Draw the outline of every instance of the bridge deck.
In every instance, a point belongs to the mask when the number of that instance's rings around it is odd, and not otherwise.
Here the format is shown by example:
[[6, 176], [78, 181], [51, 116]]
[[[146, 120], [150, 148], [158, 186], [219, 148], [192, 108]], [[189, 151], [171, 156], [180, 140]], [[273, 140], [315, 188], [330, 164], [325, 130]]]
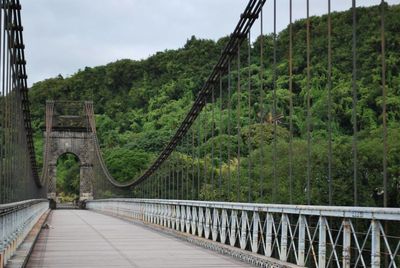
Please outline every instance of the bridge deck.
[[28, 263], [27, 267], [250, 267], [245, 264], [179, 240], [169, 236], [150, 230], [139, 225], [108, 216], [85, 210], [53, 210], [50, 215], [48, 221], [50, 228], [42, 230]]

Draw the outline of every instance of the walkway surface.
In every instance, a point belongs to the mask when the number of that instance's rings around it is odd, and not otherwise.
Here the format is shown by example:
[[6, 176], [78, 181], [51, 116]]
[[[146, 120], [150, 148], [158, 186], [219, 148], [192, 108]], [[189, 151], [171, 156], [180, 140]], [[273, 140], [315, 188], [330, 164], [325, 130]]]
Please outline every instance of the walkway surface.
[[48, 221], [50, 228], [42, 230], [28, 263], [27, 267], [250, 267], [245, 264], [224, 256], [161, 233], [156, 232], [139, 225], [108, 216], [85, 210], [53, 210], [49, 216]]

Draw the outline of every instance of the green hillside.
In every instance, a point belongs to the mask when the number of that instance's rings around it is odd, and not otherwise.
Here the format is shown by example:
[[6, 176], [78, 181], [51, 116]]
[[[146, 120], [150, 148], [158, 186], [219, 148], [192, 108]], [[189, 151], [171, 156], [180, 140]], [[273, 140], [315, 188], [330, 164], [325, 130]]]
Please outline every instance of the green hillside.
[[[105, 160], [112, 174], [121, 181], [126, 181], [138, 175], [140, 171], [145, 169], [164, 146], [181, 122], [217, 60], [228, 39], [224, 37], [217, 41], [200, 39], [192, 36], [181, 49], [161, 51], [144, 60], [136, 61], [127, 59], [92, 68], [87, 67], [68, 78], [60, 76], [35, 83], [29, 91], [38, 159], [41, 164], [43, 142], [41, 130], [44, 125], [45, 101], [50, 99], [59, 100], [94, 100], [97, 129]], [[231, 172], [227, 171], [227, 156], [223, 154], [222, 173], [223, 193], [217, 193], [205, 180], [200, 193], [201, 198], [220, 198], [236, 201], [237, 186], [241, 185], [239, 194], [240, 200], [247, 200], [248, 186], [263, 191], [262, 198], [255, 192], [250, 193], [252, 200], [267, 202], [289, 202], [288, 155], [289, 118], [288, 53], [289, 36], [286, 28], [277, 37], [277, 112], [283, 118], [277, 129], [277, 159], [276, 172], [279, 179], [276, 197], [273, 201], [272, 158], [273, 125], [268, 123], [261, 125], [260, 110], [262, 106], [268, 115], [272, 111], [273, 77], [273, 35], [264, 36], [265, 51], [264, 66], [264, 100], [260, 102], [260, 83], [259, 66], [260, 36], [251, 46], [251, 66], [247, 66], [247, 54], [243, 53], [241, 76], [244, 89], [249, 81], [249, 72], [252, 87], [251, 106], [249, 110], [247, 89], [242, 91], [239, 119], [244, 127], [240, 136], [241, 152], [241, 176], [239, 180], [234, 179], [237, 161], [230, 162]], [[359, 192], [362, 205], [379, 205], [381, 201], [373, 195], [382, 188], [382, 111], [379, 7], [357, 8], [357, 73], [358, 103], [357, 108], [359, 135]], [[333, 60], [332, 94], [334, 103], [332, 107], [333, 128], [333, 171], [334, 199], [336, 204], [347, 205], [352, 204], [352, 156], [351, 152], [352, 130], [352, 84], [351, 37], [352, 18], [350, 12], [339, 12], [332, 15], [333, 32], [332, 36]], [[312, 101], [311, 105], [312, 121], [312, 197], [313, 203], [327, 203], [327, 134], [328, 111], [327, 70], [328, 66], [327, 47], [327, 16], [311, 18], [311, 73]], [[387, 98], [388, 120], [390, 200], [392, 206], [399, 206], [400, 170], [400, 21], [400, 6], [386, 6], [386, 19]], [[306, 20], [298, 20], [293, 26], [293, 65], [294, 137], [293, 146], [294, 158], [293, 181], [294, 203], [305, 203], [306, 145], [306, 92], [307, 88], [306, 61]], [[218, 122], [213, 144], [222, 144], [223, 148], [230, 147], [234, 159], [237, 146], [236, 130], [233, 126], [231, 138], [226, 134], [228, 111], [224, 108], [221, 112], [218, 100], [215, 110], [217, 119], [222, 112], [223, 124]], [[201, 135], [207, 139], [200, 147], [203, 162], [210, 170], [211, 122], [211, 109], [209, 104], [201, 118], [203, 127]], [[62, 161], [62, 171], [59, 176], [60, 185], [79, 178], [66, 170]], [[233, 109], [231, 122], [238, 122], [237, 92], [231, 95]], [[71, 185], [80, 185], [75, 182], [59, 190], [69, 193], [76, 191]], [[218, 167], [212, 172], [219, 177]], [[264, 177], [265, 181], [260, 184], [259, 177]], [[232, 173], [232, 179], [228, 180], [228, 173]], [[71, 166], [71, 158], [66, 163]], [[228, 192], [227, 184], [231, 185]], [[250, 177], [251, 185], [247, 183]]]

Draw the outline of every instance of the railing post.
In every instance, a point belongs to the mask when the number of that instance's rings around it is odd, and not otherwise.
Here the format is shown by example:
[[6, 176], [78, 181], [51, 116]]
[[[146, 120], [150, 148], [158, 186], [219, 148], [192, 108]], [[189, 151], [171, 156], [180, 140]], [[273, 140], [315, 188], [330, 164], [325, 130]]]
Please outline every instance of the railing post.
[[175, 211], [175, 227], [174, 229], [178, 231], [179, 231], [180, 227], [179, 224], [180, 226], [180, 219], [181, 215], [180, 211], [180, 207], [181, 206], [177, 205], [175, 207], [174, 205]]
[[[144, 221], [147, 222], [148, 222], [149, 212], [149, 205], [148, 203], [144, 203]], [[120, 206], [120, 205], [118, 205], [118, 212], [119, 214]]]
[[379, 221], [373, 219], [371, 222], [371, 268], [379, 268], [380, 266], [380, 238]]
[[305, 244], [306, 224], [306, 219], [304, 215], [300, 215], [298, 220], [299, 222], [299, 228], [298, 247], [298, 261], [297, 265], [301, 266], [305, 266]]
[[186, 233], [188, 234], [190, 233], [190, 229], [191, 213], [191, 207], [188, 205], [186, 208]]
[[213, 213], [212, 230], [212, 240], [215, 241], [217, 240], [218, 234], [219, 215], [217, 207], [213, 209]]
[[318, 267], [321, 268], [325, 268], [326, 262], [326, 218], [322, 216], [321, 216], [319, 220], [319, 237], [318, 256]]
[[253, 215], [253, 222], [252, 237], [251, 246], [253, 254], [258, 252], [258, 230], [260, 219], [259, 214], [258, 212], [254, 212]]
[[157, 204], [153, 204], [152, 207], [152, 222], [153, 224], [157, 224]]
[[350, 222], [348, 219], [344, 219], [343, 222], [343, 243], [342, 262], [343, 268], [350, 268], [351, 262], [351, 227]]
[[161, 225], [161, 213], [160, 204], [157, 203], [155, 206], [155, 222], [157, 225]]
[[287, 245], [288, 241], [287, 237], [288, 229], [288, 223], [287, 214], [285, 214], [283, 213], [281, 217], [281, 245], [280, 256], [280, 260], [286, 262], [287, 260]]
[[161, 205], [162, 213], [162, 226], [167, 227], [167, 206], [164, 204]]
[[[140, 205], [137, 203], [135, 203], [134, 206], [134, 218], [137, 220], [139, 220], [140, 209]], [[105, 208], [108, 209], [108, 207]]]
[[205, 211], [205, 238], [208, 239], [209, 239], [210, 235], [210, 228], [211, 216], [211, 212], [209, 207], [207, 207]]
[[167, 205], [168, 212], [167, 215], [167, 227], [170, 228], [171, 228], [171, 220], [172, 210], [171, 205]]
[[180, 226], [181, 228], [180, 227], [181, 232], [185, 232], [186, 215], [186, 208], [185, 206], [181, 206], [180, 208], [181, 216]]
[[163, 226], [163, 206], [162, 204], [158, 204], [158, 211], [159, 223], [157, 223], [161, 226]]
[[158, 204], [153, 204], [153, 224], [157, 224], [158, 222]]
[[202, 237], [203, 231], [204, 216], [203, 209], [204, 208], [200, 207], [198, 209], [198, 236], [201, 237]]
[[153, 210], [154, 206], [153, 204], [149, 204], [148, 209], [149, 213], [148, 220], [150, 223], [153, 223], [153, 218], [154, 208]]
[[273, 220], [273, 216], [268, 211], [266, 219], [267, 223], [266, 228], [266, 239], [265, 250], [265, 254], [267, 257], [271, 257], [272, 253], [272, 240], [273, 232], [272, 234]]
[[247, 236], [247, 230], [248, 216], [246, 211], [242, 210], [241, 221], [241, 230], [240, 241], [240, 245], [241, 249], [245, 249], [246, 248]]
[[229, 241], [231, 246], [234, 246], [236, 242], [236, 237], [237, 219], [237, 212], [236, 210], [232, 210], [231, 215], [231, 221], [230, 228]]
[[152, 204], [152, 210], [151, 217], [151, 221], [154, 225], [156, 222], [156, 204]]
[[192, 231], [192, 235], [196, 235], [197, 226], [197, 222], [198, 218], [197, 215], [197, 209], [194, 205], [192, 208], [192, 220], [191, 225]]
[[228, 215], [226, 209], [223, 209], [221, 215], [221, 234], [220, 232], [221, 243], [225, 244], [226, 242], [227, 234], [227, 230], [226, 228], [228, 219]]
[[171, 228], [174, 229], [175, 229], [176, 225], [176, 207], [175, 205], [171, 205]]
[[164, 227], [168, 227], [169, 210], [169, 205], [164, 204], [163, 207], [164, 205]]
[[162, 226], [163, 224], [163, 215], [162, 204], [158, 204], [158, 225]]
[[[145, 203], [144, 208], [144, 221], [147, 222], [148, 222], [149, 214], [149, 204]], [[119, 204], [118, 206], [118, 210], [117, 214], [119, 214], [120, 206]]]

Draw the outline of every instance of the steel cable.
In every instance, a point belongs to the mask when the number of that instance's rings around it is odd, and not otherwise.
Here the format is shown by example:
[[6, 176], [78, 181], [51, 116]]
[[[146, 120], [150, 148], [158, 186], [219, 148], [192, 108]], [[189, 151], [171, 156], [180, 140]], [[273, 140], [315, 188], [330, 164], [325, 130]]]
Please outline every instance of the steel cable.
[[276, 203], [277, 201], [277, 194], [279, 190], [279, 182], [277, 176], [277, 122], [276, 124], [277, 113], [276, 109], [277, 109], [276, 91], [277, 69], [276, 65], [277, 63], [276, 56], [277, 58], [276, 37], [276, 0], [274, 0], [273, 5], [273, 109], [272, 113], [273, 133], [273, 176], [274, 184], [272, 189], [273, 202]]
[[357, 127], [357, 87], [356, 83], [357, 79], [357, 71], [356, 48], [356, 37], [357, 39], [356, 30], [357, 23], [356, 20], [356, 0], [352, 0], [352, 66], [352, 115], [353, 135], [352, 140], [353, 162], [353, 172], [354, 194], [354, 205], [357, 206], [358, 204], [358, 163], [357, 158], [358, 160], [357, 136], [358, 132]]
[[[4, 84], [4, 80], [5, 48], [5, 25], [3, 13], [3, 8], [0, 11], [0, 42], [1, 46], [0, 50], [1, 73], [0, 71], [1, 77], [1, 112], [2, 110], [0, 121], [1, 119], [1, 127], [2, 131], [0, 137], [1, 138], [0, 142], [1, 146], [0, 151], [0, 184], [2, 189], [6, 189], [5, 171], [5, 167], [6, 163], [3, 160], [6, 156], [4, 148], [6, 144], [5, 129], [6, 129], [5, 124], [6, 116], [5, 118], [6, 98], [6, 94]], [[0, 191], [0, 200], [1, 204], [6, 203], [6, 199], [5, 192]], [[4, 7], [4, 0], [2, 0], [1, 3]]]
[[186, 155], [187, 157], [185, 162], [186, 164], [186, 200], [189, 200], [189, 183], [190, 185], [189, 178], [189, 174], [190, 164], [189, 160], [190, 154], [190, 136], [188, 135], [186, 135], [185, 139], [186, 151], [185, 149]]
[[201, 90], [193, 105], [178, 129], [173, 137], [151, 166], [138, 178], [128, 182], [122, 185], [115, 182], [117, 180], [110, 180], [111, 183], [118, 187], [122, 187], [135, 186], [148, 178], [151, 174], [155, 172], [158, 168], [170, 155], [184, 135], [185, 135], [205, 105], [205, 99], [210, 95], [213, 86], [218, 80], [222, 73], [227, 72], [227, 66], [234, 56], [232, 52], [236, 50], [238, 46], [240, 46], [257, 18], [266, 0], [250, 0], [245, 9], [236, 27], [223, 51], [220, 58], [208, 78]]
[[240, 168], [241, 162], [240, 156], [241, 158], [241, 144], [240, 146], [241, 138], [241, 124], [240, 120], [241, 114], [241, 77], [240, 73], [241, 65], [240, 55], [241, 53], [240, 46], [238, 46], [237, 54], [237, 148], [237, 185], [236, 189], [237, 193], [236, 201], [240, 203], [240, 180], [241, 172]]
[[192, 130], [192, 177], [192, 200], [195, 200], [195, 159], [195, 131], [193, 127]]
[[215, 170], [214, 161], [214, 156], [215, 130], [215, 89], [213, 86], [211, 98], [212, 118], [211, 141], [211, 191], [214, 197], [215, 186], [214, 177], [214, 168]]
[[310, 83], [311, 75], [311, 70], [310, 53], [311, 55], [310, 46], [310, 17], [309, 13], [310, 9], [309, 0], [307, 0], [307, 20], [306, 22], [307, 32], [307, 84], [306, 89], [307, 87], [307, 204], [310, 205], [311, 203], [311, 183], [312, 171], [311, 154], [312, 150], [311, 145], [312, 147], [311, 126], [311, 87]]
[[201, 173], [201, 167], [200, 169], [201, 161], [200, 163], [201, 155], [201, 117], [201, 113], [200, 115], [197, 124], [197, 146], [197, 192], [196, 197], [197, 195], [197, 200], [199, 200], [200, 194]]
[[264, 130], [263, 128], [264, 124], [264, 80], [264, 45], [263, 22], [263, 9], [261, 9], [260, 14], [260, 69], [260, 97], [259, 104], [260, 126], [261, 137], [260, 146], [260, 179], [259, 186], [260, 194], [259, 198], [260, 198], [261, 203], [263, 199], [263, 189], [264, 177], [263, 173], [264, 157], [264, 144], [263, 146]]
[[328, 195], [329, 205], [332, 205], [332, 196], [333, 192], [332, 185], [332, 132], [332, 33], [331, 10], [331, 0], [328, 0], [328, 14], [327, 18], [328, 20], [328, 51], [328, 108], [327, 106], [328, 112]]
[[289, 186], [290, 200], [290, 204], [294, 203], [293, 202], [293, 34], [292, 11], [292, 0], [290, 0], [289, 5], [289, 107], [289, 163]]
[[381, 68], [382, 104], [382, 110], [383, 132], [383, 179], [384, 197], [384, 201], [383, 203], [384, 207], [388, 207], [388, 190], [387, 161], [388, 148], [387, 135], [388, 137], [387, 130], [387, 100], [386, 77], [386, 51], [385, 28], [385, 1], [383, 0], [381, 2], [380, 15], [381, 23], [380, 27], [381, 43]]
[[231, 144], [231, 115], [231, 63], [229, 60], [228, 67], [228, 86], [227, 107], [228, 111], [227, 132], [227, 156], [228, 156], [227, 160], [228, 176], [227, 181], [228, 179], [227, 186], [227, 200], [225, 201], [232, 201], [230, 200], [231, 192]]
[[[251, 85], [251, 31], [249, 31], [248, 36], [248, 89], [248, 108], [249, 124], [251, 127], [252, 123], [252, 112]], [[252, 139], [251, 134], [251, 128], [250, 130], [249, 128], [247, 137], [248, 151], [248, 187], [248, 202], [252, 201], [251, 197], [252, 191], [252, 183], [251, 179], [252, 175], [252, 158], [251, 154], [252, 150], [251, 139]]]

